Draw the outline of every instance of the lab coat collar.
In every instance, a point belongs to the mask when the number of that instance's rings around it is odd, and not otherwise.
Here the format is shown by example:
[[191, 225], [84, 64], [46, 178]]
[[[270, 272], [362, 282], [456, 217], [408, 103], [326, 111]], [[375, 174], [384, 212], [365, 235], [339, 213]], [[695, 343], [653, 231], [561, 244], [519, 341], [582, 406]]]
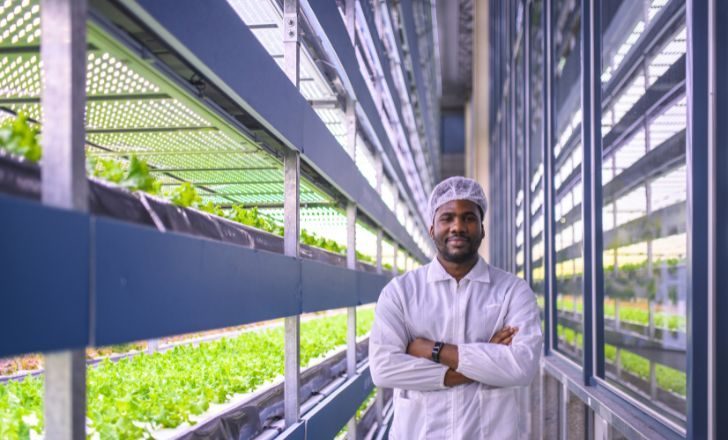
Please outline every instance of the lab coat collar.
[[[490, 283], [489, 266], [482, 257], [479, 256], [476, 265], [462, 278], [471, 281], [477, 281], [486, 283]], [[434, 282], [453, 279], [451, 275], [447, 273], [443, 266], [436, 257], [428, 264], [426, 281], [429, 283]]]

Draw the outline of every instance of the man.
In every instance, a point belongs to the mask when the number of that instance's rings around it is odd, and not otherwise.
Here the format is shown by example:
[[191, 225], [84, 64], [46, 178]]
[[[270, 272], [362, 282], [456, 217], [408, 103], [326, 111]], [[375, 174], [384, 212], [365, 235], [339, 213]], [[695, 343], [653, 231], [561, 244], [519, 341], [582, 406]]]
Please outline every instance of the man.
[[430, 235], [437, 247], [437, 257], [429, 264], [394, 279], [383, 290], [377, 304], [370, 340], [370, 364], [373, 381], [379, 387], [394, 388], [394, 418], [390, 433], [392, 439], [520, 439], [526, 436], [526, 414], [521, 413], [519, 388], [530, 384], [538, 369], [542, 342], [539, 314], [534, 294], [526, 283], [515, 276], [487, 264], [477, 253], [484, 235], [483, 218], [487, 210], [487, 202], [481, 186], [472, 179], [454, 177], [437, 184], [430, 197]]

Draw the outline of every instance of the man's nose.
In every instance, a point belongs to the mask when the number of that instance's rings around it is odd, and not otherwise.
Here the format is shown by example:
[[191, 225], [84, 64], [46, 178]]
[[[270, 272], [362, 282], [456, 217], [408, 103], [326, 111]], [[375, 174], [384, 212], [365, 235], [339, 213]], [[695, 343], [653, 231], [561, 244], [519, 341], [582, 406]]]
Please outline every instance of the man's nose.
[[453, 222], [451, 224], [451, 231], [464, 231], [465, 229], [465, 222], [461, 219], [458, 217], [454, 217]]

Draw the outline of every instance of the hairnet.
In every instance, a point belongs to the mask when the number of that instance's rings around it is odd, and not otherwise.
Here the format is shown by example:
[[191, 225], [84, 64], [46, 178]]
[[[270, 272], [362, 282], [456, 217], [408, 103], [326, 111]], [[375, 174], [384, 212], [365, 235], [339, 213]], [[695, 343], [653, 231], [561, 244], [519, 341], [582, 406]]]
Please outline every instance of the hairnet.
[[468, 178], [459, 176], [455, 176], [445, 180], [436, 185], [431, 194], [429, 201], [429, 210], [431, 223], [434, 223], [435, 212], [441, 206], [448, 202], [455, 200], [467, 200], [473, 202], [481, 208], [481, 214], [485, 215], [487, 208], [487, 200], [480, 184], [475, 180]]

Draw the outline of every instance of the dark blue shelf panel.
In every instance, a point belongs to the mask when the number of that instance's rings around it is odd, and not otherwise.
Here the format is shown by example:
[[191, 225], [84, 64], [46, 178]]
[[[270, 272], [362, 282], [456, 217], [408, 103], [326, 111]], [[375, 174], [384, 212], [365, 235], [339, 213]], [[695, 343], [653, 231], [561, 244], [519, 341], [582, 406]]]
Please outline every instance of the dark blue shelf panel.
[[323, 439], [334, 438], [341, 429], [356, 412], [359, 406], [363, 403], [374, 388], [369, 368], [367, 366], [362, 372], [350, 379], [323, 400], [312, 410], [303, 417], [306, 422], [306, 439]]
[[297, 314], [300, 310], [299, 284], [300, 280], [300, 262], [293, 258], [219, 242], [171, 233], [160, 233], [151, 229], [107, 219], [96, 219], [95, 225], [96, 240], [94, 246], [96, 270], [95, 344], [102, 345], [244, 324]]
[[160, 232], [150, 227], [48, 207], [33, 201], [0, 196], [0, 293], [3, 305], [0, 311], [0, 334], [7, 335], [0, 344], [0, 356], [107, 345], [257, 322], [316, 311], [353, 306], [374, 302], [391, 276], [356, 271], [311, 260], [303, 260], [184, 234]]
[[357, 289], [359, 297], [359, 304], [367, 304], [376, 302], [383, 288], [391, 279], [391, 275], [378, 274], [363, 272], [357, 272]]
[[352, 306], [358, 304], [357, 279], [357, 272], [345, 268], [319, 263], [314, 261], [302, 260], [302, 278], [301, 282], [303, 302], [302, 311], [305, 313]]
[[0, 300], [2, 304], [0, 310], [0, 357], [23, 353], [82, 348], [88, 344], [89, 315], [90, 244], [89, 215], [48, 207], [35, 202], [0, 195]]

